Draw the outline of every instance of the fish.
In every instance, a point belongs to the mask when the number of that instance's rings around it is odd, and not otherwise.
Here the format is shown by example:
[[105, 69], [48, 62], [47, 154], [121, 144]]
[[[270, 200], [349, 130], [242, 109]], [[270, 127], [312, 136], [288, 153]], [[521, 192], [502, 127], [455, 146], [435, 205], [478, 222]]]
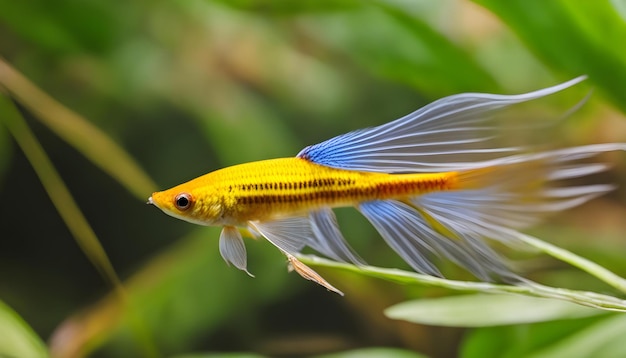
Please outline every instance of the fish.
[[507, 95], [480, 93], [463, 93], [442, 98], [396, 120], [374, 127], [356, 130], [304, 148], [296, 156], [251, 162], [219, 169], [169, 189], [153, 193], [147, 201], [169, 215], [195, 224], [223, 227], [218, 241], [220, 254], [227, 263], [249, 274], [244, 236], [265, 238], [285, 255], [290, 269], [336, 293], [344, 294], [298, 259], [298, 255], [306, 246], [333, 260], [361, 266], [367, 264], [351, 247], [340, 231], [334, 208], [355, 207], [372, 225], [389, 246], [417, 273], [443, 277], [435, 261], [445, 258], [464, 268], [482, 281], [513, 281], [519, 278], [510, 265], [488, 242], [496, 241], [511, 245], [521, 242], [519, 231], [537, 223], [547, 215], [575, 207], [615, 189], [614, 185], [601, 183], [581, 184], [580, 178], [606, 171], [609, 165], [589, 160], [601, 153], [626, 150], [626, 143], [605, 143], [546, 150], [533, 150], [533, 146], [501, 144], [506, 129], [515, 136], [525, 129], [533, 136], [543, 129], [539, 125], [501, 125], [492, 121], [495, 115], [509, 107], [551, 95], [582, 82], [586, 77], [582, 76], [554, 86], [523, 94]]

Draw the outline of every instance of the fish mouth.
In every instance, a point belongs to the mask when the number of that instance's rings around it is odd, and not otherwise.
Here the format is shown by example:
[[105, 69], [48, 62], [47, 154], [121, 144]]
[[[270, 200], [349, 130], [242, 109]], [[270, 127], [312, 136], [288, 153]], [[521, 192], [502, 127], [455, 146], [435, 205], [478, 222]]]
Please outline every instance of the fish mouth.
[[147, 201], [146, 204], [149, 205], [155, 205], [153, 200], [152, 197], [153, 196], [150, 196]]

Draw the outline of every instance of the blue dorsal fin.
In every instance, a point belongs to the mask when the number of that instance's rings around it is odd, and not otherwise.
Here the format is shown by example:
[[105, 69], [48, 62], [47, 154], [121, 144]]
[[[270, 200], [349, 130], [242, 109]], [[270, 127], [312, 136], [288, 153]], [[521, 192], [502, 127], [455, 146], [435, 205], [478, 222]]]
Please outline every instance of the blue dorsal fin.
[[375, 127], [354, 131], [305, 148], [296, 156], [316, 163], [337, 168], [361, 171], [395, 173], [404, 172], [430, 172], [453, 171], [472, 168], [476, 163], [518, 153], [524, 148], [516, 147], [501, 147], [488, 142], [497, 134], [498, 128], [488, 122], [491, 115], [505, 107], [551, 95], [583, 81], [586, 77], [582, 76], [558, 85], [521, 95], [504, 95], [468, 93], [446, 97], [429, 104], [410, 114], [394, 121]]

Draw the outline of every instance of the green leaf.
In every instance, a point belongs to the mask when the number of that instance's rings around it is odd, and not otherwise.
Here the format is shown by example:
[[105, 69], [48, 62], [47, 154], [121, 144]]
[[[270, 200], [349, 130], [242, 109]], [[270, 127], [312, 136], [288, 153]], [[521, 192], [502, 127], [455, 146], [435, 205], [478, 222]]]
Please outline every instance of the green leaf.
[[377, 76], [413, 87], [431, 96], [438, 97], [455, 93], [474, 91], [497, 91], [499, 86], [490, 74], [478, 64], [466, 50], [456, 45], [425, 22], [401, 9], [380, 3], [379, 6], [369, 6], [352, 12], [314, 17], [307, 25], [310, 29], [309, 34], [322, 42], [327, 43], [338, 51], [347, 55], [356, 63]]
[[622, 315], [614, 315], [594, 324], [587, 326], [574, 334], [554, 343], [547, 347], [534, 353], [532, 357], [536, 358], [579, 357], [621, 357], [626, 356], [626, 345], [624, 345], [624, 338], [626, 335], [626, 316]]
[[611, 2], [615, 9], [622, 17], [626, 22], [626, 1], [624, 0], [612, 0]]
[[521, 325], [499, 326], [477, 328], [469, 331], [462, 343], [459, 351], [461, 357], [481, 357], [485, 358], [516, 357], [526, 357], [533, 352], [543, 349], [599, 321], [609, 316], [595, 316], [585, 318], [560, 320]]
[[528, 323], [570, 318], [575, 318], [598, 314], [602, 311], [567, 302], [526, 296], [486, 294], [474, 294], [428, 299], [421, 299], [404, 302], [388, 308], [385, 312], [386, 317], [422, 324], [457, 327], [479, 327]]
[[583, 257], [577, 255], [569, 251], [529, 235], [523, 234], [519, 236], [522, 241], [531, 246], [551, 256], [589, 273], [624, 293], [626, 293], [626, 280], [613, 272], [598, 264]]
[[516, 294], [567, 301], [585, 306], [613, 311], [626, 312], [626, 301], [615, 297], [591, 292], [571, 290], [563, 288], [545, 286], [531, 281], [527, 281], [518, 285], [509, 285], [484, 282], [462, 281], [452, 280], [396, 269], [391, 269], [365, 265], [356, 266], [351, 264], [337, 262], [310, 255], [299, 255], [298, 259], [306, 264], [336, 268], [372, 277], [379, 278], [398, 283], [421, 286], [441, 287], [452, 290], [468, 292], [484, 292], [493, 294], [497, 293]]
[[13, 310], [0, 300], [0, 356], [5, 357], [29, 357], [33, 358], [44, 357], [49, 357], [45, 345], [28, 324]]
[[81, 116], [56, 101], [38, 88], [25, 77], [5, 62], [0, 59], [0, 86], [4, 86], [14, 99], [34, 113], [43, 124], [116, 180], [129, 191], [141, 200], [145, 200], [147, 194], [156, 190], [156, 185], [128, 153], [105, 133]]
[[579, 319], [545, 322], [526, 325], [482, 328], [471, 332], [463, 343], [461, 349], [461, 357], [530, 357], [537, 358], [580, 357], [621, 357], [626, 356], [626, 347], [623, 343], [623, 338], [626, 333], [626, 315], [607, 315], [602, 317], [592, 317]]
[[401, 349], [391, 348], [381, 348], [376, 347], [370, 348], [358, 349], [347, 351], [317, 356], [317, 358], [375, 358], [379, 357], [402, 358], [424, 358], [427, 356], [415, 352]]
[[626, 36], [626, 23], [609, 0], [565, 0], [543, 1], [513, 0], [506, 1], [494, 0], [474, 0], [498, 16], [544, 61], [560, 71], [564, 71], [573, 76], [585, 74], [608, 95], [615, 105], [626, 111], [626, 53], [623, 49]]
[[87, 257], [107, 281], [114, 287], [119, 283], [119, 279], [105, 251], [95, 233], [78, 206], [72, 195], [41, 145], [12, 101], [0, 94], [0, 113], [5, 114], [0, 118], [19, 146], [35, 171], [44, 189], [72, 235]]

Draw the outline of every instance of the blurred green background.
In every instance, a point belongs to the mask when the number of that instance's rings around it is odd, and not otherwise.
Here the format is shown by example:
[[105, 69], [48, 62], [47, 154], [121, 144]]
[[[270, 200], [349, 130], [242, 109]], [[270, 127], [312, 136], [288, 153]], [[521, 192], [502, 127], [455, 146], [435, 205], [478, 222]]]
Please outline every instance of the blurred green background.
[[[347, 131], [390, 121], [442, 96], [463, 92], [519, 93], [550, 86], [586, 73], [590, 80], [560, 95], [551, 105], [535, 109], [533, 114], [562, 113], [595, 88], [587, 104], [559, 127], [558, 136], [550, 138], [554, 146], [626, 141], [626, 22], [625, 0], [478, 1], [237, 0], [133, 1], [73, 0], [0, 0], [0, 93], [8, 94], [0, 107], [0, 296], [0, 353], [29, 357], [53, 355], [106, 357], [155, 356], [212, 356], [216, 352], [251, 352], [240, 356], [306, 356], [313, 355], [418, 357], [418, 353], [434, 357], [480, 357], [626, 355], [626, 350], [619, 340], [626, 332], [624, 320], [613, 314], [537, 323], [466, 329], [393, 321], [382, 314], [387, 306], [413, 298], [452, 295], [444, 289], [404, 286], [323, 268], [319, 272], [347, 295], [342, 298], [287, 272], [284, 257], [264, 241], [248, 241], [249, 267], [256, 279], [226, 265], [218, 254], [218, 229], [198, 227], [169, 217], [143, 203], [154, 189], [164, 189], [223, 166], [267, 158], [295, 155], [301, 148]], [[559, 216], [531, 231], [538, 236], [589, 258], [619, 274], [626, 275], [626, 190], [623, 186], [611, 194]], [[19, 116], [25, 120], [75, 200], [126, 287], [127, 299], [124, 305], [82, 251], [47, 193], [15, 134]], [[618, 295], [611, 288], [553, 259], [502, 249], [517, 259], [526, 276], [543, 283]], [[346, 237], [368, 262], [387, 267], [405, 267], [363, 219], [348, 209], [338, 213]], [[600, 159], [614, 166], [601, 180], [626, 183], [626, 154], [612, 152]], [[452, 277], [470, 278], [467, 274], [449, 267]], [[97, 256], [97, 246], [84, 243], [87, 252]], [[27, 80], [59, 102], [50, 101]], [[574, 342], [584, 343], [585, 349], [573, 350]], [[77, 214], [65, 219], [80, 224]]]

